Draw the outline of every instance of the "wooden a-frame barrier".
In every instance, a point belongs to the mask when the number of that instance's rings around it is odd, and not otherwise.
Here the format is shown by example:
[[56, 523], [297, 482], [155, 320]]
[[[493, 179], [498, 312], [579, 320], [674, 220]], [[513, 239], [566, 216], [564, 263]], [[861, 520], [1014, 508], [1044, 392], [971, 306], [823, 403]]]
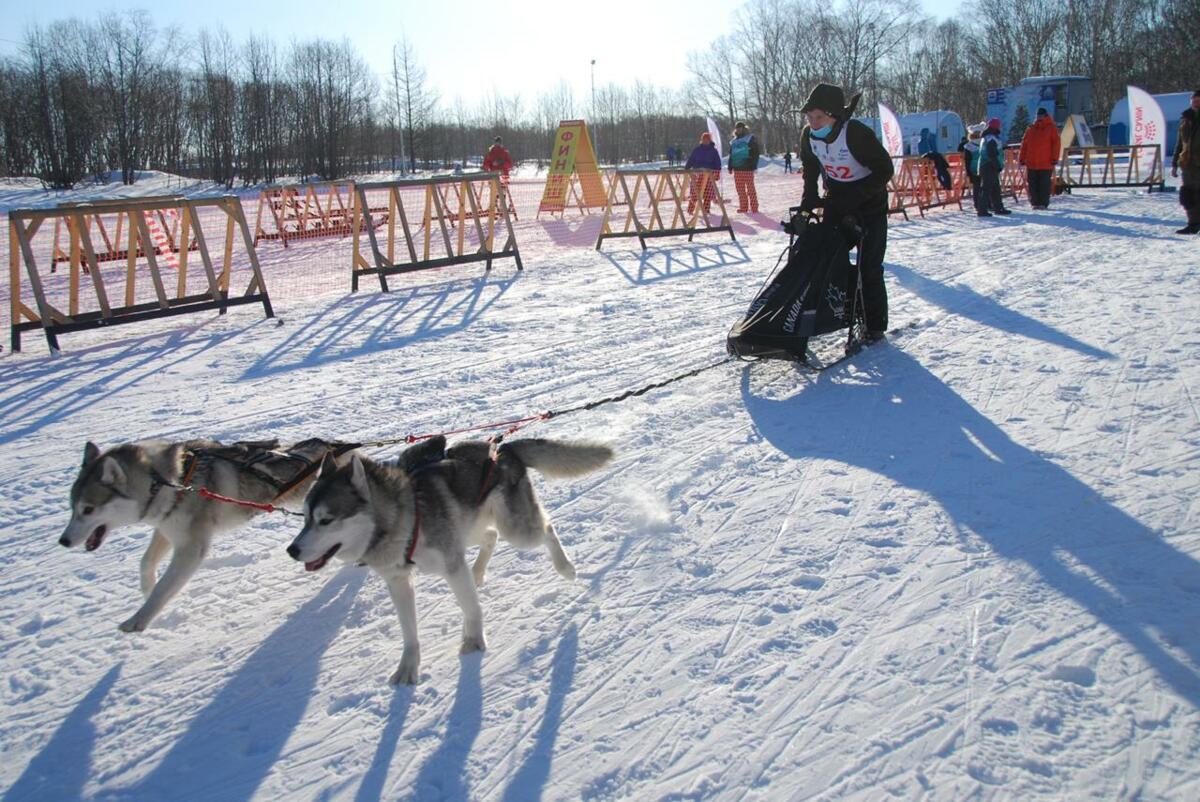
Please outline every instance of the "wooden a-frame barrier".
[[[83, 226], [68, 230], [64, 218], [55, 218], [53, 230], [53, 256], [50, 270], [55, 273], [58, 263], [71, 261], [72, 255], [78, 247], [79, 232], [85, 228], [92, 234], [98, 262], [121, 261], [128, 258], [128, 247], [122, 247], [128, 239], [125, 231], [126, 215], [109, 213], [107, 221], [104, 213], [83, 214]], [[180, 251], [179, 234], [181, 219], [174, 208], [167, 208], [147, 211], [143, 213], [149, 227], [156, 251], [160, 257], [170, 260]], [[95, 201], [88, 203], [60, 203], [59, 208], [83, 205], [103, 209], [122, 204], [127, 201]], [[137, 250], [136, 258], [145, 258], [145, 253]], [[198, 245], [193, 241], [188, 249], [195, 251]]]
[[[523, 268], [507, 203], [503, 202], [499, 174], [492, 172], [477, 172], [458, 175], [384, 182], [357, 184], [355, 190], [355, 219], [351, 271], [353, 292], [358, 290], [359, 276], [377, 274], [382, 292], [389, 291], [386, 276], [470, 262], [484, 261], [489, 271], [494, 259], [513, 257], [518, 271]], [[460, 201], [452, 226], [445, 204], [445, 186], [458, 184], [455, 194]], [[387, 193], [386, 215], [377, 215], [369, 200], [380, 193]], [[468, 229], [474, 234], [472, 241], [467, 238]], [[504, 238], [503, 244], [497, 247], [497, 238]]]
[[[668, 168], [653, 170], [616, 170], [610, 187], [600, 233], [595, 247], [598, 251], [606, 238], [637, 237], [643, 250], [647, 249], [646, 238], [688, 234], [689, 243], [695, 234], [727, 231], [732, 239], [736, 239], [720, 189], [719, 181], [711, 170]], [[704, 211], [702, 199], [709, 190], [713, 193], [711, 203], [720, 211], [716, 225]], [[614, 230], [614, 217], [624, 214], [624, 223], [620, 230]]]
[[[58, 350], [58, 334], [214, 309], [223, 314], [228, 307], [261, 302], [267, 318], [274, 315], [241, 203], [235, 195], [216, 198], [190, 200], [175, 196], [64, 205], [48, 209], [19, 209], [9, 212], [11, 331], [12, 350], [19, 351], [21, 332], [41, 328], [51, 349]], [[121, 279], [121, 268], [101, 269], [102, 260], [93, 237], [93, 224], [106, 217], [113, 224], [113, 216], [122, 218], [128, 236], [127, 243], [106, 242], [106, 249], [125, 243], [123, 303], [109, 300]], [[34, 239], [47, 220], [67, 229], [70, 239], [67, 277], [44, 275]], [[179, 217], [178, 248], [168, 260], [157, 245], [148, 220], [167, 210]], [[249, 262], [252, 278], [243, 295], [230, 297], [229, 289], [236, 237], [240, 234]], [[217, 269], [201, 219], [201, 212], [211, 209], [224, 212], [224, 237]], [[189, 254], [198, 253], [205, 290], [189, 295]], [[152, 285], [155, 301], [137, 302], [137, 279], [143, 263]], [[53, 267], [58, 244], [48, 247], [44, 263]], [[94, 301], [84, 291], [83, 274], [88, 277]], [[164, 262], [176, 275], [163, 277]], [[66, 311], [54, 305], [65, 297]], [[32, 292], [32, 307], [26, 302], [27, 292]], [[58, 286], [54, 289], [46, 285], [52, 278]]]
[[254, 242], [277, 239], [286, 247], [291, 240], [350, 234], [352, 230], [354, 183], [350, 181], [327, 181], [266, 187], [260, 193], [256, 218]]
[[[1064, 148], [1056, 176], [1058, 182], [1067, 187], [1148, 187], [1151, 191], [1157, 186], [1160, 190], [1165, 186], [1161, 149], [1158, 144], [1151, 145], [1074, 147]], [[1153, 162], [1148, 174], [1143, 176], [1141, 164], [1142, 153], [1153, 149]]]

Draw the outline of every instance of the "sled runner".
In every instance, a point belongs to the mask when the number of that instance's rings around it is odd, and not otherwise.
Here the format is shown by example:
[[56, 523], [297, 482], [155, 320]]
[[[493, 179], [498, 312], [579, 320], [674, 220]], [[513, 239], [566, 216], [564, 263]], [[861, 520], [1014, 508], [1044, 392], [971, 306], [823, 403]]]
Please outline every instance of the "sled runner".
[[821, 221], [793, 206], [791, 220], [783, 225], [790, 235], [786, 263], [772, 274], [750, 306], [746, 315], [731, 328], [727, 340], [727, 350], [732, 355], [743, 358], [771, 358], [798, 361], [817, 367], [829, 367], [837, 356], [810, 360], [809, 339], [848, 328], [847, 337], [840, 358], [856, 353], [865, 341], [861, 278], [856, 264], [849, 260], [849, 249], [859, 245], [862, 232], [847, 230]]

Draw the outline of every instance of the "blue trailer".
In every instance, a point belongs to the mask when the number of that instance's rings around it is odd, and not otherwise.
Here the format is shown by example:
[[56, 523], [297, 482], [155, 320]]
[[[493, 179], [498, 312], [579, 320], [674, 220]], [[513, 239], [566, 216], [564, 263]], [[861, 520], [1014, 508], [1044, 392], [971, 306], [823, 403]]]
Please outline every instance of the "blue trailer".
[[[961, 139], [966, 135], [964, 123], [958, 113], [947, 110], [936, 110], [909, 114], [896, 115], [901, 128], [904, 145], [904, 155], [919, 155], [917, 144], [923, 134], [933, 137], [933, 147], [940, 153], [956, 152]], [[855, 117], [874, 130], [877, 136], [882, 140], [882, 132], [877, 118], [863, 117]]]
[[1008, 142], [1019, 142], [1025, 130], [1013, 131], [1013, 122], [1019, 117], [1018, 109], [1023, 107], [1028, 124], [1033, 121], [1039, 108], [1045, 108], [1060, 130], [1070, 115], [1081, 114], [1088, 122], [1094, 122], [1094, 112], [1092, 107], [1093, 85], [1092, 79], [1081, 76], [1037, 76], [1024, 79], [1015, 87], [988, 89], [987, 94], [987, 119], [998, 118], [1002, 121], [1001, 134]]

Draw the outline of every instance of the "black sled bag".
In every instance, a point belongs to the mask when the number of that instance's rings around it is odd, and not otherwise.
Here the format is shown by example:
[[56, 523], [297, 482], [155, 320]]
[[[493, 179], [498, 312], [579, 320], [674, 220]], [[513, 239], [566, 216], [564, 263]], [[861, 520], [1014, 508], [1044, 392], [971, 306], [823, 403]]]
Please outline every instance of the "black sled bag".
[[727, 337], [727, 350], [733, 356], [789, 359], [804, 361], [809, 338], [848, 328], [851, 312], [852, 268], [845, 239], [837, 227], [813, 220], [797, 226], [797, 233], [789, 245], [788, 257], [784, 266], [774, 274], [751, 304], [744, 318], [733, 326]]

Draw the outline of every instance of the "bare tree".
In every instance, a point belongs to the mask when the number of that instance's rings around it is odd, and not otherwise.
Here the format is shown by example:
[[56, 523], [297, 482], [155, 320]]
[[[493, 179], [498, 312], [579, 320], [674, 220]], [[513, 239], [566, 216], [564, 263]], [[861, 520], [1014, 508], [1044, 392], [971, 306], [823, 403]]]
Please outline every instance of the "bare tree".
[[404, 38], [393, 46], [393, 89], [392, 102], [396, 111], [397, 124], [406, 138], [410, 168], [416, 170], [416, 153], [418, 132], [429, 123], [438, 97], [426, 88], [426, 72], [417, 60], [415, 51], [408, 39]]

